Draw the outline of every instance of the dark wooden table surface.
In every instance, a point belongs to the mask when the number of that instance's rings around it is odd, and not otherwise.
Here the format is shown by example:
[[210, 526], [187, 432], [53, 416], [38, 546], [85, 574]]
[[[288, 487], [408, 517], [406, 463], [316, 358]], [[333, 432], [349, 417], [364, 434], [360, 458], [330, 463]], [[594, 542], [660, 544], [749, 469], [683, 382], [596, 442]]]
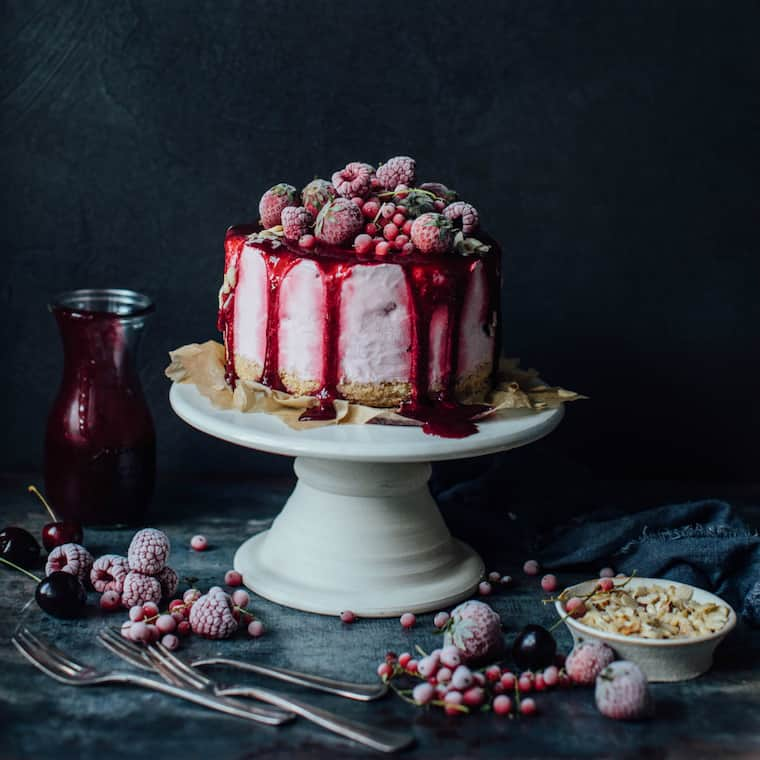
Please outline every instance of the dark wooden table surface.
[[[167, 758], [234, 758], [369, 757], [377, 754], [302, 721], [274, 730], [212, 713], [166, 696], [123, 687], [77, 688], [59, 685], [24, 662], [8, 641], [21, 618], [36, 632], [87, 663], [108, 668], [119, 663], [95, 643], [95, 632], [106, 623], [120, 623], [126, 615], [100, 613], [91, 594], [92, 613], [83, 620], [65, 622], [46, 617], [32, 605], [22, 614], [35, 584], [17, 573], [0, 572], [0, 758], [42, 757]], [[539, 694], [540, 716], [511, 720], [488, 714], [448, 718], [439, 711], [414, 708], [393, 695], [373, 704], [359, 704], [314, 692], [299, 695], [345, 715], [413, 733], [418, 743], [403, 755], [411, 758], [526, 757], [760, 757], [760, 632], [741, 623], [718, 650], [714, 669], [704, 676], [688, 683], [652, 685], [658, 709], [653, 720], [624, 724], [602, 718], [594, 708], [592, 690], [582, 688]], [[216, 653], [348, 679], [371, 680], [386, 650], [407, 651], [416, 643], [428, 650], [438, 644], [430, 615], [421, 615], [412, 631], [402, 631], [397, 620], [361, 620], [349, 627], [332, 618], [297, 612], [254, 597], [253, 605], [269, 630], [259, 641], [242, 636], [221, 643], [192, 638], [180, 653], [185, 657]], [[149, 524], [166, 530], [174, 543], [170, 564], [183, 576], [195, 576], [201, 589], [220, 583], [240, 539], [260, 529], [279, 510], [292, 484], [289, 480], [236, 481], [188, 479], [162, 482]], [[488, 600], [502, 616], [507, 642], [526, 622], [553, 623], [553, 609], [541, 604], [538, 583], [517, 572], [527, 554], [516, 547], [515, 538], [557, 515], [557, 489], [535, 481], [513, 484], [499, 498], [503, 505], [483, 515], [470, 508], [445, 515], [454, 531], [482, 551], [488, 567], [513, 574], [519, 582]], [[630, 508], [647, 507], [675, 499], [715, 495], [750, 502], [758, 495], [755, 488], [677, 484], [616, 484], [562, 488], [562, 501], [567, 509], [608, 504], [613, 497]], [[46, 519], [25, 491], [28, 477], [10, 476], [0, 480], [0, 523], [22, 525], [36, 532]], [[108, 552], [125, 553], [132, 530], [88, 531], [85, 542], [95, 556]], [[189, 551], [189, 538], [196, 533], [206, 534], [212, 547], [205, 554]], [[562, 628], [557, 634], [561, 650], [569, 649], [569, 637]], [[562, 574], [561, 584], [577, 581], [580, 575]], [[266, 680], [267, 687], [283, 688]]]

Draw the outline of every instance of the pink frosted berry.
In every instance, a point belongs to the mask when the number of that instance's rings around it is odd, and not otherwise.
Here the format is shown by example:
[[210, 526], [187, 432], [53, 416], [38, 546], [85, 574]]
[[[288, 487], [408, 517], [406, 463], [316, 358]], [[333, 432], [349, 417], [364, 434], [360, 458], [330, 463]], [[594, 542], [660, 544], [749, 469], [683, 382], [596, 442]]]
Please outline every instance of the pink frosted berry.
[[449, 667], [445, 666], [440, 666], [436, 673], [436, 678], [439, 683], [449, 683], [453, 675], [453, 671]]
[[123, 622], [120, 629], [120, 633], [124, 638], [131, 639], [131, 628], [133, 624], [131, 621], [127, 620], [127, 621]]
[[398, 236], [400, 231], [398, 226], [392, 222], [390, 222], [383, 227], [383, 235], [387, 241], [393, 241]]
[[161, 587], [162, 598], [168, 598], [174, 595], [178, 585], [179, 580], [176, 572], [170, 566], [165, 566], [156, 576], [157, 579]]
[[546, 592], [552, 592], [556, 590], [557, 586], [557, 579], [555, 575], [551, 574], [547, 574], [542, 577], [541, 581], [541, 585], [542, 589]]
[[377, 178], [383, 187], [388, 190], [394, 190], [398, 185], [402, 184], [410, 186], [415, 184], [416, 176], [416, 163], [413, 158], [406, 156], [398, 156], [390, 159], [379, 167], [376, 172]]
[[439, 254], [449, 251], [453, 244], [453, 229], [448, 219], [439, 213], [424, 213], [415, 219], [411, 228], [411, 240], [417, 249], [426, 254]]
[[254, 638], [258, 638], [264, 634], [265, 630], [263, 623], [259, 620], [254, 620], [249, 623], [247, 627], [247, 631], [250, 636]]
[[457, 668], [462, 663], [462, 657], [458, 648], [453, 645], [445, 645], [441, 651], [440, 658], [442, 663], [453, 670]]
[[142, 604], [137, 604], [129, 607], [129, 617], [130, 621], [137, 622], [142, 621], [145, 616], [144, 610]]
[[161, 644], [165, 647], [171, 651], [176, 650], [179, 646], [179, 640], [177, 636], [171, 633], [164, 635], [161, 639]]
[[144, 614], [146, 618], [152, 618], [157, 617], [159, 613], [159, 609], [157, 604], [152, 601], [147, 601], [143, 606]]
[[444, 698], [444, 710], [447, 715], [454, 716], [458, 716], [466, 711], [459, 709], [463, 702], [463, 694], [455, 690], [447, 692]]
[[441, 629], [445, 627], [449, 620], [450, 616], [448, 612], [444, 611], [439, 611], [435, 616], [433, 621], [435, 628]]
[[463, 703], [468, 706], [475, 707], [482, 705], [485, 700], [485, 690], [480, 686], [473, 686], [465, 691], [463, 694]]
[[281, 213], [281, 220], [284, 236], [290, 240], [298, 240], [303, 236], [307, 234], [314, 221], [312, 214], [305, 207], [290, 206], [283, 209]]
[[100, 608], [106, 611], [113, 611], [121, 607], [121, 597], [118, 591], [110, 589], [105, 591], [104, 591], [99, 601]]
[[461, 226], [462, 231], [466, 234], [474, 233], [479, 228], [479, 215], [476, 209], [470, 204], [463, 201], [457, 201], [443, 208], [443, 215], [452, 222], [455, 227]]
[[521, 674], [517, 681], [518, 690], [522, 693], [528, 693], [533, 690], [534, 682], [533, 673], [526, 672]]
[[502, 673], [501, 668], [497, 665], [491, 665], [485, 669], [484, 674], [487, 681], [492, 683], [500, 681]]
[[190, 612], [189, 621], [193, 632], [206, 638], [215, 639], [229, 638], [238, 627], [238, 623], [233, 614], [233, 604], [230, 596], [219, 587], [212, 587], [207, 593], [194, 602]]
[[379, 256], [383, 256], [387, 255], [390, 251], [391, 247], [389, 242], [382, 240], [384, 241], [377, 242], [375, 246], [375, 254]]
[[137, 532], [132, 539], [128, 551], [127, 557], [130, 569], [146, 575], [156, 575], [165, 565], [170, 553], [170, 543], [166, 534], [162, 531], [152, 528], [147, 528]]
[[494, 713], [501, 716], [510, 714], [512, 710], [512, 701], [510, 697], [503, 694], [495, 697], [493, 701], [492, 706]]
[[599, 572], [599, 578], [611, 578], [615, 576], [615, 571], [610, 567], [603, 567]]
[[593, 641], [585, 641], [575, 645], [565, 661], [565, 670], [573, 683], [581, 685], [590, 685], [594, 683], [597, 677], [614, 659], [614, 651], [604, 643]]
[[345, 168], [336, 172], [332, 176], [332, 182], [338, 195], [348, 198], [352, 198], [355, 196], [362, 198], [370, 193], [371, 185], [371, 179], [373, 168], [367, 164], [359, 162], [353, 162], [348, 164]]
[[537, 712], [537, 706], [535, 700], [531, 698], [521, 699], [520, 708], [520, 713], [526, 716], [535, 715]]
[[602, 670], [596, 679], [595, 694], [595, 699], [598, 710], [607, 717], [615, 719], [630, 720], [644, 717], [650, 712], [651, 704], [646, 677], [636, 664], [626, 661], [618, 661], [610, 664]]
[[233, 604], [238, 607], [245, 608], [249, 605], [250, 601], [249, 594], [245, 590], [241, 589], [236, 589], [231, 596]]
[[420, 675], [426, 678], [429, 678], [435, 675], [439, 668], [440, 664], [440, 653], [434, 652], [418, 661], [418, 671]]
[[572, 597], [565, 603], [565, 610], [567, 614], [573, 617], [581, 617], [586, 611], [585, 601], [578, 597]]
[[511, 671], [507, 671], [502, 674], [500, 682], [503, 688], [507, 691], [512, 691], [515, 687], [516, 681], [516, 677]]
[[307, 234], [300, 237], [298, 243], [300, 247], [308, 250], [314, 248], [316, 244], [316, 237], [311, 234]]
[[393, 672], [392, 666], [388, 662], [383, 662], [378, 666], [377, 671], [378, 677], [379, 675], [381, 679], [385, 680], [391, 676]]
[[353, 624], [356, 619], [356, 615], [350, 610], [345, 610], [340, 613], [340, 619], [342, 623], [349, 624]]
[[415, 659], [410, 659], [407, 663], [405, 670], [411, 674], [417, 673], [418, 669], [418, 661]]
[[66, 543], [54, 548], [48, 556], [45, 568], [45, 574], [49, 575], [54, 572], [61, 571], [77, 576], [84, 584], [89, 577], [93, 562], [92, 555], [83, 546], [73, 543]]
[[303, 206], [316, 218], [323, 206], [336, 197], [337, 193], [332, 183], [323, 179], [315, 179], [303, 188], [301, 195], [301, 201]]
[[435, 695], [435, 690], [433, 686], [425, 681], [415, 686], [412, 693], [412, 697], [415, 703], [419, 705], [427, 704], [432, 700]]
[[178, 622], [177, 629], [177, 634], [183, 637], [189, 635], [192, 630], [190, 624], [187, 620], [183, 620], [185, 621]]
[[492, 586], [490, 582], [486, 581], [481, 581], [478, 586], [478, 590], [479, 594], [483, 596], [489, 596], [492, 592]]
[[131, 623], [129, 630], [129, 637], [132, 641], [139, 642], [149, 642], [151, 638], [151, 632], [148, 625], [141, 621]]
[[493, 584], [500, 583], [502, 577], [501, 573], [494, 571], [490, 571], [487, 576], [487, 580]]
[[480, 601], [470, 600], [456, 607], [451, 614], [451, 623], [445, 634], [445, 644], [456, 646], [464, 662], [497, 659], [504, 646], [499, 615], [488, 605]]
[[90, 573], [90, 579], [94, 589], [101, 593], [111, 590], [121, 593], [123, 586], [124, 579], [129, 571], [128, 560], [124, 557], [113, 554], [107, 554], [100, 557], [94, 561]]
[[171, 614], [164, 614], [158, 616], [155, 622], [157, 628], [161, 634], [167, 634], [172, 633], [176, 630], [177, 622]]
[[372, 237], [367, 234], [363, 233], [356, 236], [353, 243], [353, 246], [357, 254], [365, 254], [370, 253], [373, 249], [374, 245]]
[[281, 224], [281, 214], [284, 208], [292, 206], [297, 206], [297, 193], [296, 188], [291, 185], [284, 183], [279, 183], [265, 192], [261, 198], [259, 204], [259, 211], [262, 227], [267, 229]]
[[225, 584], [232, 587], [237, 587], [242, 585], [243, 581], [243, 577], [238, 571], [234, 570], [229, 570], [225, 573], [224, 580]]
[[464, 690], [470, 687], [473, 683], [473, 672], [465, 665], [459, 665], [453, 672], [451, 680], [452, 687], [458, 690]]
[[143, 605], [147, 602], [159, 602], [161, 598], [161, 589], [159, 581], [153, 576], [145, 575], [136, 571], [132, 571], [125, 577], [122, 595], [122, 605], [128, 609], [136, 605]]
[[315, 228], [316, 237], [323, 242], [334, 245], [342, 245], [355, 238], [361, 231], [364, 225], [362, 213], [360, 209], [347, 198], [337, 198], [324, 206], [317, 217]]
[[523, 566], [523, 570], [525, 574], [533, 576], [537, 575], [540, 569], [539, 563], [535, 560], [527, 560]]
[[196, 535], [191, 538], [190, 545], [193, 550], [198, 551], [205, 551], [208, 547], [208, 542], [205, 536], [201, 535]]
[[416, 624], [416, 616], [412, 613], [408, 612], [401, 615], [400, 619], [400, 623], [403, 628], [408, 629], [412, 627]]
[[609, 577], [603, 577], [598, 583], [598, 587], [603, 591], [607, 592], [611, 591], [614, 587], [614, 581]]
[[553, 665], [546, 668], [543, 673], [543, 679], [546, 686], [551, 687], [556, 686], [559, 680], [559, 669]]

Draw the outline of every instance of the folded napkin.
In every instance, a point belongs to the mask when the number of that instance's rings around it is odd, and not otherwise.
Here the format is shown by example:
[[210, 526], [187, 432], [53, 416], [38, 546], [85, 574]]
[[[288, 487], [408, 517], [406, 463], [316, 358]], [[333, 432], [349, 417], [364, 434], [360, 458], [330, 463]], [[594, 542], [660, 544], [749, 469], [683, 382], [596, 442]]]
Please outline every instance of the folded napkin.
[[540, 542], [539, 558], [547, 569], [592, 566], [595, 572], [606, 563], [627, 575], [635, 570], [641, 577], [660, 577], [683, 582], [712, 591], [723, 598], [743, 614], [748, 623], [760, 626], [760, 536], [749, 528], [731, 505], [718, 499], [657, 507], [636, 513], [624, 513], [607, 510], [576, 518], [569, 523], [554, 530]]

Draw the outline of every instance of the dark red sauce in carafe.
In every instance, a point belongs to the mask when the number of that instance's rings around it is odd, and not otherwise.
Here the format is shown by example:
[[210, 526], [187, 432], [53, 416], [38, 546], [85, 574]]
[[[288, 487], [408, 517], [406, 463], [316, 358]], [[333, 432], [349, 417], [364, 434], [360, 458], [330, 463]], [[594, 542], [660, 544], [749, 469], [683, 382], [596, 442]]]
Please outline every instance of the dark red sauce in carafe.
[[64, 518], [99, 525], [134, 524], [142, 520], [152, 498], [155, 480], [156, 441], [152, 418], [143, 394], [135, 361], [137, 344], [147, 317], [153, 310], [153, 304], [145, 295], [123, 290], [85, 290], [62, 294], [50, 307], [58, 325], [64, 349], [64, 362], [62, 382], [48, 418], [45, 446], [45, 485], [47, 496], [56, 512]]

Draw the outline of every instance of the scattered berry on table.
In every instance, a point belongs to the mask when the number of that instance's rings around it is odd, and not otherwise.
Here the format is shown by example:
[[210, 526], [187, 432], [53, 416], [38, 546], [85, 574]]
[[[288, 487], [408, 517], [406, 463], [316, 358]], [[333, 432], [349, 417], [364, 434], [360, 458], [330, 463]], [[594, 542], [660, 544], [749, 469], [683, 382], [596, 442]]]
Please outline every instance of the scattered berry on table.
[[110, 589], [105, 591], [104, 591], [99, 601], [100, 608], [106, 611], [112, 611], [121, 607], [121, 596], [117, 591]]
[[575, 645], [566, 659], [565, 670], [573, 683], [581, 685], [590, 685], [594, 683], [597, 677], [614, 659], [614, 651], [604, 643], [592, 641], [585, 641]]
[[100, 557], [94, 561], [90, 573], [90, 580], [95, 590], [101, 593], [111, 590], [121, 593], [123, 586], [124, 579], [129, 571], [127, 558], [113, 554], [107, 554]]
[[495, 697], [492, 704], [493, 711], [498, 715], [507, 715], [511, 713], [512, 709], [512, 701], [509, 696], [501, 694]]
[[179, 646], [179, 640], [177, 636], [171, 633], [162, 636], [161, 641], [162, 645], [171, 651], [176, 650]]
[[260, 620], [252, 620], [248, 625], [247, 630], [249, 635], [254, 638], [257, 638], [263, 635], [265, 631], [265, 628], [263, 624]]
[[400, 623], [402, 627], [408, 629], [413, 627], [416, 623], [416, 616], [412, 613], [408, 612], [404, 613], [400, 616]]
[[166, 534], [162, 531], [152, 528], [146, 528], [137, 532], [133, 537], [128, 550], [127, 557], [130, 569], [146, 575], [156, 575], [165, 565], [170, 553], [170, 543]]
[[229, 570], [225, 573], [224, 580], [225, 584], [232, 587], [237, 587], [242, 585], [243, 581], [243, 577], [238, 571], [234, 570]]
[[279, 183], [265, 192], [261, 198], [259, 204], [259, 211], [262, 227], [266, 229], [281, 224], [281, 215], [284, 208], [291, 206], [297, 206], [297, 193], [296, 188], [286, 183]]
[[388, 190], [394, 190], [398, 185], [403, 184], [408, 186], [414, 185], [416, 177], [416, 163], [413, 158], [406, 156], [395, 156], [379, 166], [376, 172], [376, 177], [384, 188]]
[[122, 605], [128, 609], [136, 605], [143, 605], [147, 602], [158, 602], [161, 598], [161, 589], [160, 584], [155, 577], [143, 574], [136, 571], [130, 571], [125, 578], [122, 593]]
[[231, 594], [232, 601], [234, 605], [241, 608], [245, 608], [249, 605], [250, 601], [250, 597], [248, 593], [243, 589], [237, 589]]
[[217, 639], [222, 639], [230, 637], [238, 627], [238, 623], [233, 614], [233, 605], [231, 597], [219, 587], [212, 587], [209, 591], [194, 602], [190, 612], [189, 621], [193, 632], [206, 638]]
[[471, 600], [458, 605], [451, 613], [451, 623], [444, 635], [444, 645], [455, 645], [464, 661], [484, 661], [496, 659], [503, 650], [504, 644], [501, 629], [501, 621], [499, 615], [488, 605], [481, 601]]
[[546, 592], [552, 592], [556, 590], [557, 586], [557, 579], [555, 575], [551, 574], [547, 574], [542, 577], [541, 581], [541, 585], [542, 589]]
[[349, 624], [353, 624], [356, 619], [356, 615], [350, 610], [345, 610], [340, 613], [340, 619], [342, 623]]
[[450, 616], [448, 612], [444, 611], [439, 611], [434, 617], [433, 623], [436, 628], [441, 629], [445, 627], [449, 620]]
[[615, 571], [610, 567], [603, 567], [599, 572], [599, 578], [611, 578], [615, 575]]
[[527, 698], [520, 701], [520, 713], [527, 716], [537, 714], [537, 706], [535, 700], [531, 698]]
[[336, 197], [337, 193], [333, 184], [323, 179], [315, 179], [304, 187], [301, 194], [301, 200], [302, 204], [315, 218], [324, 205]]
[[412, 697], [416, 704], [421, 705], [429, 703], [435, 695], [435, 690], [433, 686], [425, 681], [415, 686], [412, 692]]
[[48, 576], [55, 572], [62, 571], [77, 576], [82, 583], [89, 579], [90, 571], [93, 565], [93, 558], [89, 551], [79, 544], [67, 543], [54, 548], [48, 556], [44, 572]]
[[533, 575], [537, 575], [540, 570], [540, 564], [535, 560], [530, 559], [526, 561], [523, 566], [523, 570], [525, 574], [535, 576]]
[[196, 535], [191, 538], [190, 544], [191, 548], [197, 551], [205, 551], [208, 547], [208, 542], [205, 536], [201, 535]]
[[499, 583], [502, 577], [500, 573], [495, 571], [492, 571], [488, 573], [487, 579], [492, 583]]
[[595, 699], [598, 710], [606, 717], [625, 720], [645, 717], [651, 710], [651, 701], [646, 677], [636, 664], [626, 661], [619, 661], [608, 664], [596, 678]]
[[502, 575], [500, 582], [502, 585], [507, 586], [511, 585], [513, 581], [512, 576], [508, 575], [504, 575], [503, 577]]
[[283, 209], [281, 213], [281, 218], [283, 229], [283, 233], [286, 239], [295, 241], [308, 234], [310, 228], [314, 222], [314, 218], [310, 212], [303, 206], [290, 206]]
[[487, 581], [481, 581], [478, 586], [478, 590], [479, 594], [483, 596], [489, 596], [492, 592], [492, 585]]
[[342, 245], [354, 239], [362, 230], [364, 223], [361, 210], [347, 198], [337, 198], [328, 203], [322, 208], [317, 217], [315, 228], [315, 234], [318, 239], [326, 243], [334, 245]]

